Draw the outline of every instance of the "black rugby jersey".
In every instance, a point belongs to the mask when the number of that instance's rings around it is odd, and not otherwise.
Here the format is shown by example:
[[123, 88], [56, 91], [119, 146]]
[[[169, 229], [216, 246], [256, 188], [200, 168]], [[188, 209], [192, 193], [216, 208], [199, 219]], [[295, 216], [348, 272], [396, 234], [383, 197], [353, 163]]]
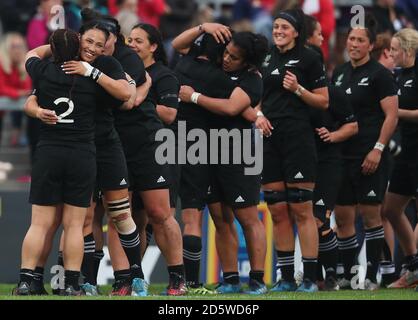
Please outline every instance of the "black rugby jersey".
[[[417, 66], [409, 68], [402, 69], [397, 79], [398, 87], [399, 109], [414, 110], [418, 109], [418, 105]], [[418, 123], [410, 121], [400, 120], [401, 144], [402, 148], [401, 157], [410, 161], [416, 161], [418, 157]]]
[[[250, 98], [250, 106], [254, 108], [258, 105], [262, 97], [263, 89], [263, 82], [260, 74], [255, 71], [251, 70], [244, 69], [236, 72], [228, 73], [227, 74], [230, 78], [236, 87], [240, 87]], [[212, 118], [213, 121], [211, 127], [214, 128], [224, 128], [228, 129], [237, 128], [243, 129], [252, 127], [252, 123], [249, 122], [240, 115], [234, 116], [235, 117], [217, 115]]]
[[351, 138], [344, 143], [343, 153], [345, 157], [363, 157], [372, 150], [379, 137], [381, 128], [385, 118], [384, 113], [380, 105], [380, 101], [389, 96], [394, 96], [397, 92], [395, 83], [392, 75], [389, 70], [373, 59], [370, 59], [368, 62], [361, 66], [354, 68], [350, 62], [348, 62], [337, 68], [333, 73], [332, 82], [335, 86], [341, 88], [349, 99], [359, 126], [359, 131], [357, 135]]
[[[180, 90], [179, 82], [175, 75], [173, 71], [160, 62], [155, 62], [155, 63], [146, 68], [146, 70], [149, 74], [152, 79], [152, 85], [150, 89], [149, 95], [149, 99], [151, 99], [155, 106], [159, 104], [171, 108], [178, 109], [179, 101], [179, 88]], [[176, 119], [172, 124], [164, 126], [173, 129], [177, 126]]]
[[[121, 106], [123, 102], [113, 97], [102, 87], [98, 85], [98, 100], [96, 118], [96, 132], [95, 141], [97, 145], [105, 144], [110, 140], [117, 140], [118, 136], [114, 126], [114, 119], [112, 110]], [[97, 68], [111, 78], [115, 80], [126, 79], [124, 71], [120, 63], [112, 56], [100, 56], [94, 61], [93, 66]]]
[[[193, 87], [195, 91], [200, 93], [206, 96], [223, 99], [228, 99], [235, 86], [234, 82], [218, 67], [214, 64], [204, 59], [198, 58], [189, 53], [181, 58], [176, 67], [175, 71], [181, 85], [187, 85]], [[189, 121], [188, 127], [205, 128], [210, 128], [212, 121], [214, 115], [203, 107], [190, 103], [179, 102], [178, 120]]]
[[[134, 126], [141, 125], [153, 130], [157, 130], [163, 127], [162, 122], [161, 122], [155, 109], [155, 105], [150, 98], [149, 93], [145, 100], [139, 105], [130, 110], [124, 110], [114, 109], [115, 122], [117, 129], [127, 126]], [[125, 45], [117, 45], [113, 55], [121, 64], [125, 72], [129, 74], [136, 82], [136, 85], [139, 86], [146, 82], [146, 77], [145, 68], [143, 62], [135, 51]]]
[[[357, 121], [349, 100], [341, 89], [332, 85], [328, 86], [329, 92], [329, 107], [327, 110], [311, 109], [311, 115], [312, 125], [314, 129], [323, 127], [327, 128], [330, 132], [338, 130], [343, 124], [350, 123]], [[318, 155], [318, 160], [322, 161], [330, 159], [341, 159], [341, 143], [334, 143], [324, 142], [315, 131], [315, 136]]]
[[67, 75], [62, 71], [61, 66], [56, 64], [49, 60], [42, 60], [36, 57], [32, 57], [26, 61], [26, 69], [33, 81], [35, 88], [38, 88], [36, 95], [38, 99], [38, 104], [43, 108], [55, 111], [57, 115], [61, 118], [55, 125], [48, 125], [41, 122], [40, 143], [45, 144], [49, 142], [60, 145], [65, 144], [76, 146], [80, 143], [87, 143], [93, 145], [94, 138], [97, 84], [92, 79], [76, 75]]
[[320, 55], [311, 49], [306, 47], [299, 49], [295, 47], [281, 54], [277, 47], [273, 46], [262, 65], [261, 72], [263, 76], [264, 90], [262, 101], [262, 110], [265, 116], [273, 123], [284, 119], [289, 120], [299, 120], [310, 121], [309, 109], [312, 108], [294, 93], [288, 90], [283, 87], [283, 80], [288, 70], [296, 75], [299, 84], [310, 91], [327, 86], [327, 81], [323, 64]]

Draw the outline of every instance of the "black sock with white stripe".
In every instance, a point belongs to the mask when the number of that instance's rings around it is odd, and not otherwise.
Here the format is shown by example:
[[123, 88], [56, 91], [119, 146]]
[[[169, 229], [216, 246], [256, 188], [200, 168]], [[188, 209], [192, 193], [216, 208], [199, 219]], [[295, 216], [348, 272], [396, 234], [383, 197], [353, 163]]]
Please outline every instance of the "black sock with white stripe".
[[37, 266], [34, 271], [33, 276], [34, 274], [33, 281], [39, 286], [43, 286], [43, 285], [44, 267], [39, 267]]
[[202, 247], [201, 237], [190, 235], [183, 235], [183, 256], [185, 271], [186, 282], [188, 286], [198, 286], [200, 282], [199, 279], [200, 264]]
[[390, 248], [386, 240], [385, 239], [383, 246], [382, 258], [380, 262], [380, 273], [382, 278], [381, 285], [386, 286], [396, 281], [396, 268], [392, 258], [392, 254], [390, 250]]
[[239, 277], [239, 273], [237, 272], [224, 272], [223, 275], [223, 282], [229, 284], [234, 285], [238, 285], [240, 281]]
[[367, 264], [367, 268], [366, 279], [368, 279], [375, 283], [377, 282], [376, 276], [379, 266], [380, 259], [382, 254], [382, 250], [384, 245], [384, 230], [382, 225], [377, 227], [368, 229], [365, 230], [366, 252]]
[[277, 256], [277, 268], [279, 268], [281, 272], [282, 278], [285, 281], [290, 282], [294, 282], [294, 251], [282, 251], [276, 250]]
[[144, 279], [144, 276], [141, 264], [141, 259], [140, 244], [139, 233], [136, 227], [135, 230], [128, 234], [123, 234], [119, 233], [119, 238], [122, 246], [130, 264], [131, 270], [132, 279], [137, 278]]
[[97, 280], [95, 277], [94, 261], [95, 245], [95, 241], [93, 235], [93, 233], [89, 234], [84, 237], [84, 251], [83, 260], [81, 268], [81, 272], [84, 278], [84, 283], [88, 283], [92, 285], [96, 285], [97, 284]]
[[34, 270], [28, 269], [20, 269], [20, 278], [19, 285], [21, 282], [25, 282], [30, 286], [33, 280], [34, 274], [33, 276]]
[[319, 253], [318, 257], [319, 263], [318, 265], [323, 265], [325, 269], [326, 273], [326, 277], [332, 277], [336, 278], [336, 274], [338, 259], [338, 244], [336, 236], [331, 228], [329, 234], [323, 235], [320, 231], [319, 238]]
[[351, 236], [346, 238], [341, 238], [337, 237], [339, 254], [341, 255], [341, 260], [343, 264], [344, 268], [344, 278], [350, 281], [352, 277], [351, 270], [354, 265], [356, 265], [356, 257], [358, 245], [356, 234]]

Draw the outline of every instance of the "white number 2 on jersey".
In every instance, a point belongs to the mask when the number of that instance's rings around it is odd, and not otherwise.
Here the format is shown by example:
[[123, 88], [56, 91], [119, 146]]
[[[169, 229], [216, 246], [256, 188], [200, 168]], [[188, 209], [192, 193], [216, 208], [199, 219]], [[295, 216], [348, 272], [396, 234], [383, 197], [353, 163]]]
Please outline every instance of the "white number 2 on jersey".
[[54, 102], [55, 105], [57, 105], [61, 103], [65, 103], [68, 105], [68, 109], [63, 113], [56, 116], [60, 119], [56, 122], [63, 123], [74, 123], [74, 119], [63, 119], [66, 117], [70, 115], [74, 110], [74, 105], [73, 101], [68, 98], [63, 97], [56, 99]]

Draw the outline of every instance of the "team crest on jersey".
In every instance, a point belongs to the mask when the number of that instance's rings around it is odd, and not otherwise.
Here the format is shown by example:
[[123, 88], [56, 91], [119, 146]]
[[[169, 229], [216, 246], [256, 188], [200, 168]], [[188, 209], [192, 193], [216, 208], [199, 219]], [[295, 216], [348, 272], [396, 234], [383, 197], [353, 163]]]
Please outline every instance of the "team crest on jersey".
[[411, 80], [407, 80], [404, 84], [404, 87], [412, 87], [413, 79], [409, 79]]
[[341, 86], [343, 77], [344, 77], [344, 74], [340, 74], [342, 75], [339, 75], [336, 82], [335, 81], [335, 86]]
[[268, 67], [270, 59], [271, 59], [271, 55], [270, 54], [266, 56], [262, 66], [264, 67]]
[[284, 65], [287, 67], [295, 67], [295, 65], [301, 60], [290, 60]]
[[362, 78], [358, 84], [360, 86], [367, 86], [369, 85], [369, 81], [368, 83], [369, 78], [367, 77], [363, 78]]

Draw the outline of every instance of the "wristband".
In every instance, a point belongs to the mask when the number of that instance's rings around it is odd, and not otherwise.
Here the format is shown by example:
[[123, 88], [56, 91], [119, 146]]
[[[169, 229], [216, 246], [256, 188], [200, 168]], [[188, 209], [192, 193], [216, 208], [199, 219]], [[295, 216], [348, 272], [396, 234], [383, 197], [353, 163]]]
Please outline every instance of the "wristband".
[[256, 114], [257, 118], [265, 115], [263, 113], [260, 109], [259, 112], [258, 110]]
[[83, 61], [81, 61], [81, 62], [85, 68], [86, 70], [85, 74], [83, 75], [86, 77], [90, 77], [94, 68], [87, 62]]
[[93, 68], [92, 73], [91, 71], [91, 76], [90, 76], [93, 80], [97, 82], [103, 74], [101, 71], [96, 68]]
[[195, 104], [199, 103], [198, 102], [198, 99], [201, 94], [202, 93], [194, 92], [193, 92], [191, 96], [191, 102]]
[[379, 142], [375, 142], [377, 143], [375, 144], [374, 149], [380, 150], [382, 153], [385, 147], [385, 145]]
[[302, 94], [306, 89], [300, 85], [298, 85], [298, 87], [296, 91], [294, 93], [298, 96], [300, 97]]

